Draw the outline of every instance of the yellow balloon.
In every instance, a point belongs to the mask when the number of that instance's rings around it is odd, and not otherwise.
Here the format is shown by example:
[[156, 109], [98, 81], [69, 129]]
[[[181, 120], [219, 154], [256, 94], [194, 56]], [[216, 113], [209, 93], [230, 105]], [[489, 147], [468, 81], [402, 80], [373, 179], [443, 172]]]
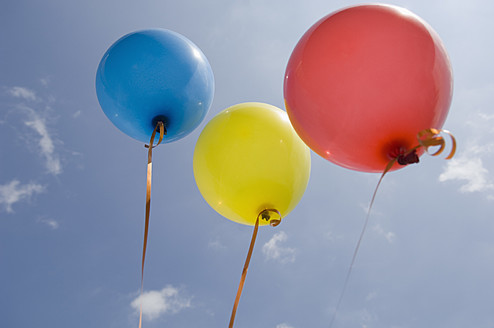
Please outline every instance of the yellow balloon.
[[225, 217], [236, 222], [248, 225], [254, 225], [259, 214], [265, 210], [269, 210], [269, 215], [262, 215], [259, 224], [265, 225], [286, 215], [293, 210], [304, 194], [310, 175], [310, 151], [293, 129], [286, 113], [277, 107], [268, 104], [251, 102], [239, 104], [226, 109], [218, 114], [206, 125], [197, 142], [194, 153], [193, 166], [196, 183], [202, 195], [211, 207]]

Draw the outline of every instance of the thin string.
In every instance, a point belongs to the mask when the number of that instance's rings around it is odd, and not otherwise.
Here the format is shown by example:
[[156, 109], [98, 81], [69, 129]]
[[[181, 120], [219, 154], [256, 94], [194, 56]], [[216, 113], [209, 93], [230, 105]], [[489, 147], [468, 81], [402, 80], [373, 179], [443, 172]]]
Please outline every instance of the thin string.
[[375, 199], [378, 189], [385, 175], [391, 168], [395, 163], [398, 160], [395, 158], [388, 163], [378, 182], [375, 189], [369, 206], [367, 212], [363, 227], [361, 232], [353, 254], [350, 266], [349, 266], [341, 293], [338, 300], [332, 319], [329, 326], [330, 328], [332, 327], [338, 311], [346, 290], [354, 265], [361, 243], [367, 227], [370, 215]]
[[[163, 122], [159, 121], [157, 124], [152, 133], [149, 145], [144, 145], [148, 150], [147, 178], [146, 197], [145, 227], [144, 232], [143, 251], [142, 255], [141, 274], [140, 304], [139, 328], [143, 327], [142, 326], [142, 298], [143, 290], [144, 268], [146, 253], [148, 236], [149, 224], [150, 210], [151, 192], [152, 170], [152, 149], [159, 145], [162, 141], [164, 136], [166, 133]], [[158, 143], [154, 146], [154, 140], [158, 127], [160, 132]]]
[[[420, 131], [417, 135], [418, 145], [414, 147], [407, 152], [391, 160], [387, 165], [381, 176], [375, 189], [369, 206], [367, 212], [363, 227], [356, 246], [353, 255], [344, 283], [343, 288], [337, 303], [329, 328], [332, 327], [347, 287], [361, 243], [367, 227], [370, 215], [378, 189], [385, 175], [393, 166], [397, 162], [402, 165], [405, 165], [413, 163], [418, 163], [418, 157], [415, 152], [420, 148], [423, 147], [428, 154], [432, 156], [437, 156], [442, 153], [445, 148], [445, 139], [439, 134], [442, 132], [449, 135], [452, 143], [451, 150], [445, 159], [448, 160], [452, 158], [455, 154], [457, 146], [456, 139], [449, 131], [431, 128]], [[436, 146], [440, 147], [434, 152], [429, 154], [429, 148]]]

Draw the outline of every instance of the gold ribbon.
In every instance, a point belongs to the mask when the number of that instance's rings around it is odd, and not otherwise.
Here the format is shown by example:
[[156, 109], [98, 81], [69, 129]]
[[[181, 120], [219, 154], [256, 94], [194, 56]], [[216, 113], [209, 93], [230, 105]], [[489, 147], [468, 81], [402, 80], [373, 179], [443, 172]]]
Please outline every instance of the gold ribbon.
[[[269, 221], [270, 226], [274, 227], [278, 226], [281, 222], [282, 218], [281, 214], [278, 210], [274, 209], [264, 209], [266, 210], [261, 211], [259, 215], [258, 216], [260, 215], [262, 220]], [[276, 213], [278, 217], [279, 218], [272, 218], [270, 214], [269, 213], [271, 212]]]
[[[452, 143], [452, 148], [450, 152], [445, 159], [448, 160], [452, 158], [455, 155], [457, 146], [455, 137], [447, 130], [440, 130], [432, 128], [430, 129], [426, 129], [421, 131], [417, 134], [417, 138], [420, 146], [425, 148], [425, 150], [429, 155], [434, 156], [440, 155], [444, 151], [445, 147], [445, 143], [444, 138], [439, 134], [442, 132], [449, 135]], [[439, 146], [439, 149], [433, 153], [429, 153], [428, 148], [432, 146]]]
[[[246, 277], [247, 272], [252, 254], [256, 239], [259, 225], [259, 219], [270, 221], [270, 225], [274, 227], [278, 225], [281, 221], [281, 215], [279, 211], [275, 209], [265, 209], [258, 214], [255, 224], [253, 234], [251, 240], [250, 245], [247, 256], [242, 273], [234, 304], [232, 311], [230, 320], [229, 324], [229, 328], [233, 327], [235, 317], [237, 309], [242, 292]], [[269, 212], [273, 212], [278, 213], [279, 219], [271, 219]]]
[[[148, 150], [147, 178], [146, 197], [145, 227], [144, 232], [143, 251], [142, 255], [141, 274], [140, 306], [139, 328], [141, 328], [142, 324], [142, 300], [143, 288], [144, 268], [146, 253], [148, 236], [149, 224], [150, 209], [151, 193], [152, 169], [152, 149], [159, 145], [161, 143], [166, 132], [163, 122], [159, 121], [153, 131], [150, 141], [149, 145], [144, 145]], [[158, 142], [155, 146], [154, 141], [156, 133], [159, 127], [160, 134]]]
[[[445, 159], [448, 160], [452, 158], [455, 155], [457, 146], [455, 137], [447, 130], [440, 130], [432, 128], [420, 131], [417, 136], [418, 145], [414, 147], [408, 151], [404, 153], [399, 155], [388, 163], [384, 171], [386, 174], [397, 161], [401, 165], [406, 165], [420, 162], [417, 153], [417, 149], [423, 147], [426, 153], [432, 156], [437, 156], [441, 154], [446, 147], [446, 143], [444, 139], [440, 134], [444, 133], [449, 135], [452, 143], [451, 150]], [[432, 153], [428, 151], [430, 147], [436, 147], [436, 146], [440, 147]]]

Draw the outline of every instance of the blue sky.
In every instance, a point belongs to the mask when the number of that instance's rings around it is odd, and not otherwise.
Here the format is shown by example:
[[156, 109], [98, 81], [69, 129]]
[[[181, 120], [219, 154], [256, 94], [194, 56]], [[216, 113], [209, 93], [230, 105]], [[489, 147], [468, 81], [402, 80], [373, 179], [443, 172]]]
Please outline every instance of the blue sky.
[[[209, 59], [215, 76], [216, 90], [212, 107], [201, 127], [185, 138], [154, 150], [152, 210], [145, 278], [144, 327], [227, 327], [252, 229], [224, 219], [207, 205], [196, 187], [192, 171], [192, 153], [200, 131], [213, 116], [226, 107], [245, 101], [261, 101], [283, 108], [282, 82], [287, 59], [299, 38], [318, 19], [355, 1], [224, 1], [24, 1], [5, 1], [0, 7], [0, 314], [3, 326], [15, 328], [40, 327], [136, 327], [145, 196], [146, 148], [117, 130], [104, 115], [97, 102], [94, 83], [97, 66], [106, 49], [122, 35], [144, 28], [167, 28], [184, 35], [197, 44]], [[421, 163], [387, 175], [381, 186], [359, 254], [334, 327], [437, 327], [493, 327], [494, 225], [492, 214], [494, 203], [494, 112], [491, 105], [494, 99], [494, 49], [492, 39], [494, 6], [486, 1], [409, 1], [387, 2], [406, 7], [425, 19], [440, 35], [450, 55], [455, 77], [455, 93], [446, 126], [460, 142], [457, 156], [451, 161], [423, 156]], [[261, 227], [234, 327], [279, 328], [316, 328], [329, 326], [365, 215], [365, 211], [379, 176], [347, 170], [325, 161], [312, 152], [312, 171], [308, 189], [296, 209], [277, 228]]]

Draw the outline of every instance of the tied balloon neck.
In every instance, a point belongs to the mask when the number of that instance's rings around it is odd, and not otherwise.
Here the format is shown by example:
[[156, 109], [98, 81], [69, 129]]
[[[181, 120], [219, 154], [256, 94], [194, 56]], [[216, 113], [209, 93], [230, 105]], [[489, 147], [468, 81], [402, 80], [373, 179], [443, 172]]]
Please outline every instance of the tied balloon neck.
[[164, 122], [160, 121], [159, 120], [158, 124], [161, 123], [163, 124], [163, 134], [166, 135], [167, 135], [167, 133], [166, 124]]
[[[168, 134], [167, 133], [167, 131], [166, 127], [168, 122], [166, 117], [162, 115], [157, 115], [159, 116], [154, 117], [152, 121], [152, 126], [153, 128], [157, 127], [157, 126], [160, 122], [163, 124], [164, 130], [164, 135]], [[159, 132], [159, 129], [158, 130]]]
[[396, 159], [398, 163], [399, 164], [404, 166], [406, 165], [419, 163], [419, 157], [417, 153], [417, 149], [413, 149], [405, 153], [398, 155]]
[[[149, 145], [147, 144], [144, 145], [145, 148], [149, 148], [150, 152], [152, 150], [150, 149], [157, 147], [163, 141], [164, 137], [167, 133], [166, 126], [164, 122], [160, 120], [155, 122], [155, 120], [153, 120], [154, 127], [153, 133], [152, 133]], [[159, 138], [157, 144], [154, 144], [155, 136], [157, 132], [159, 134]]]
[[[279, 211], [274, 209], [264, 209], [259, 215], [260, 218], [265, 221], [268, 221], [271, 226], [274, 227], [278, 226], [281, 222], [281, 215]], [[276, 216], [272, 215], [276, 213]]]

